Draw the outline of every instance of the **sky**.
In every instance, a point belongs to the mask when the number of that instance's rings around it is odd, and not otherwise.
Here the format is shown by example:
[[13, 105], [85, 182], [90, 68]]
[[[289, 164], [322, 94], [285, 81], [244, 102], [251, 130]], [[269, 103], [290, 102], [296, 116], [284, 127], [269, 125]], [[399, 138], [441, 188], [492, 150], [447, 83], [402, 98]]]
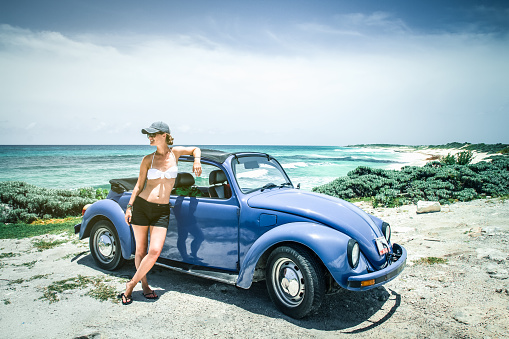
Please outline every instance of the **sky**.
[[345, 145], [375, 143], [421, 145], [453, 142], [492, 143], [509, 143], [509, 1], [440, 0], [412, 1], [404, 0], [308, 1], [300, 0], [266, 1], [200, 0], [196, 1], [130, 0], [0, 0], [0, 145], [148, 144], [140, 130], [159, 120], [169, 124], [177, 145]]

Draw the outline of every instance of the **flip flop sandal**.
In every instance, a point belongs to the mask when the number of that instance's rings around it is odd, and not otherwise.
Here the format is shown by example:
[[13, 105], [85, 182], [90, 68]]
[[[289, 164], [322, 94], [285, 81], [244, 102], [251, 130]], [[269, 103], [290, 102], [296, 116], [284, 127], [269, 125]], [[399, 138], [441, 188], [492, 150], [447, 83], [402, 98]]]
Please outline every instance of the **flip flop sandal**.
[[157, 299], [160, 297], [156, 295], [154, 291], [147, 293], [143, 293], [143, 296], [147, 299]]
[[133, 301], [132, 296], [128, 296], [123, 293], [121, 293], [121, 294], [117, 296], [122, 300], [122, 304], [124, 305], [128, 305], [132, 303]]

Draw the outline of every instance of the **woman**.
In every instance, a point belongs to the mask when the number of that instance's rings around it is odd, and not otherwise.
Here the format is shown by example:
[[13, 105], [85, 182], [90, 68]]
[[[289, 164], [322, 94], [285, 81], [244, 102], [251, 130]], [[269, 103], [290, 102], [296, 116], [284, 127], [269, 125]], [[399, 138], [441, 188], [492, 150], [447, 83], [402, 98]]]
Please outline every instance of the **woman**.
[[[142, 282], [143, 295], [149, 299], [155, 299], [159, 297], [148, 285], [146, 275], [153, 266], [160, 254], [163, 247], [169, 222], [170, 210], [169, 198], [178, 172], [178, 160], [181, 155], [194, 155], [193, 171], [196, 176], [200, 176], [202, 171], [200, 162], [201, 152], [198, 147], [168, 147], [174, 143], [168, 125], [163, 122], [155, 122], [148, 128], [142, 129], [142, 133], [147, 135], [151, 146], [158, 147], [155, 152], [144, 157], [141, 164], [138, 180], [133, 190], [129, 203], [126, 208], [125, 217], [126, 222], [132, 226], [136, 242], [135, 263], [137, 270], [132, 280], [126, 283], [126, 290], [120, 296], [124, 305], [132, 304], [132, 292], [138, 282]], [[150, 246], [147, 251], [149, 231], [150, 233]]]

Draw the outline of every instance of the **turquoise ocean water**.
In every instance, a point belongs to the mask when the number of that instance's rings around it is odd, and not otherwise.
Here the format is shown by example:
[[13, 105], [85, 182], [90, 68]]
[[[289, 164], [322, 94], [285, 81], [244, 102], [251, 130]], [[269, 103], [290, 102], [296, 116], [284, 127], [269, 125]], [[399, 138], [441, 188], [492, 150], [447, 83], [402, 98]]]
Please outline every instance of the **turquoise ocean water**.
[[[0, 146], [0, 181], [24, 181], [41, 187], [66, 189], [86, 187], [109, 188], [109, 180], [114, 178], [137, 177], [142, 157], [154, 151], [155, 147], [140, 145], [109, 145], [29, 146], [5, 146]], [[283, 166], [295, 185], [300, 183], [302, 189], [310, 190], [314, 187], [331, 181], [338, 177], [343, 176], [360, 165], [378, 168], [397, 168], [405, 164], [403, 154], [389, 150], [348, 147], [326, 146], [248, 146], [244, 145], [236, 146], [207, 145], [200, 148], [218, 149], [226, 152], [247, 151], [255, 151], [267, 153], [275, 157]]]

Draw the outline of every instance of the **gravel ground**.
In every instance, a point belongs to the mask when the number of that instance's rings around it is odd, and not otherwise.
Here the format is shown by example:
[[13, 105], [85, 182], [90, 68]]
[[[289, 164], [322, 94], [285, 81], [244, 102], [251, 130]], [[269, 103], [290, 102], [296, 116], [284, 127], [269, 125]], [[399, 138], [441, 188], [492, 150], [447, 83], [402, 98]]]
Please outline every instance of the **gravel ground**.
[[[244, 290], [156, 267], [149, 274], [150, 283], [161, 297], [156, 301], [147, 301], [141, 294], [141, 285], [133, 293], [135, 303], [124, 307], [112, 296], [122, 290], [125, 282], [135, 271], [132, 263], [115, 272], [102, 271], [95, 266], [88, 250], [88, 241], [76, 241], [75, 235], [43, 236], [18, 240], [0, 240], [0, 322], [3, 338], [123, 338], [127, 337], [178, 338], [240, 337], [255, 338], [305, 337], [313, 338], [346, 337], [379, 338], [383, 337], [412, 338], [420, 337], [509, 338], [509, 201], [489, 199], [443, 206], [441, 213], [417, 214], [415, 205], [389, 209], [374, 209], [365, 204], [360, 207], [392, 224], [394, 241], [405, 246], [409, 253], [406, 268], [400, 276], [382, 287], [365, 292], [342, 291], [326, 297], [318, 313], [297, 321], [278, 312], [269, 299], [264, 282], [254, 284], [250, 290]], [[39, 252], [33, 244], [40, 240], [62, 240], [63, 244]], [[445, 259], [443, 263], [428, 264], [421, 261], [430, 257]], [[71, 285], [79, 275], [83, 276], [81, 288]], [[98, 300], [97, 295], [111, 297], [105, 301]], [[61, 288], [53, 294], [49, 293], [54, 286]]]

